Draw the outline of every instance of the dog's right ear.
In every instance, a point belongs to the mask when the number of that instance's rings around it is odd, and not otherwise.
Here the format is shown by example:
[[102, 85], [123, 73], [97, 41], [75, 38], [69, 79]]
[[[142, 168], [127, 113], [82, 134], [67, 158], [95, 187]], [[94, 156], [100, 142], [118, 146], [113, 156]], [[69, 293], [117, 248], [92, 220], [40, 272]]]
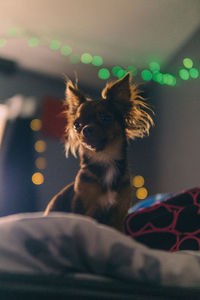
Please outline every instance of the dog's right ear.
[[68, 108], [69, 113], [72, 115], [73, 115], [76, 113], [77, 109], [80, 105], [86, 101], [86, 99], [83, 93], [78, 89], [77, 84], [74, 86], [71, 80], [69, 80], [66, 85], [66, 98], [65, 102]]

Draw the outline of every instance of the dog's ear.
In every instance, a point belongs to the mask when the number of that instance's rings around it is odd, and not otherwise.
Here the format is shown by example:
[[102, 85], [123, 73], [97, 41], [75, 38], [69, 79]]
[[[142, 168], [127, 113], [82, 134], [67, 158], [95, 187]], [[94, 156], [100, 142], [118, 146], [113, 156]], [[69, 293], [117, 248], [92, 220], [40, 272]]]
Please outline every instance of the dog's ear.
[[131, 80], [131, 74], [127, 73], [122, 79], [118, 80], [113, 83], [108, 83], [102, 92], [102, 97], [108, 101], [110, 101], [124, 116], [129, 110], [131, 105], [130, 100], [132, 91]]
[[131, 84], [131, 74], [127, 73], [123, 78], [113, 83], [107, 84], [102, 92], [102, 96], [105, 100], [110, 102], [115, 109], [120, 113], [124, 120], [125, 128], [127, 139], [133, 139], [136, 137], [142, 137], [146, 134], [149, 134], [149, 128], [153, 125], [153, 121], [151, 117], [147, 111], [149, 110], [152, 111], [149, 107], [144, 101], [143, 97], [139, 94], [139, 90], [137, 90], [136, 86]]
[[77, 84], [74, 86], [71, 80], [69, 80], [66, 85], [66, 98], [65, 102], [68, 108], [69, 113], [73, 115], [74, 114], [75, 114], [77, 109], [80, 105], [86, 101], [86, 99], [83, 93], [78, 89]]

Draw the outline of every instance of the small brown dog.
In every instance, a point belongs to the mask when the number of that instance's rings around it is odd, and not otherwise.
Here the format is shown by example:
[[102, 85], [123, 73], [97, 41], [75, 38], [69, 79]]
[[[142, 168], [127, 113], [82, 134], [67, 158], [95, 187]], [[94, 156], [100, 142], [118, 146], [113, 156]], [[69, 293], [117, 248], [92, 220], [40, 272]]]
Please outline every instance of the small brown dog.
[[113, 83], [108, 83], [102, 92], [102, 98], [96, 100], [92, 100], [88, 98], [78, 89], [77, 84], [73, 85], [72, 81], [68, 81], [66, 89], [66, 114], [68, 123], [66, 129], [66, 155], [70, 149], [72, 153], [75, 157], [78, 150], [80, 158], [80, 169], [75, 179], [75, 182], [67, 186], [52, 199], [46, 208], [45, 215], [52, 211], [61, 211], [72, 212], [92, 217], [101, 223], [109, 225], [121, 231], [123, 230], [123, 222], [126, 215], [131, 204], [132, 192], [130, 181], [130, 177], [127, 166], [127, 141], [136, 137], [142, 137], [149, 132], [150, 127], [153, 123], [151, 116], [144, 109], [148, 108], [136, 89], [131, 83], [131, 76], [129, 72], [125, 77]]

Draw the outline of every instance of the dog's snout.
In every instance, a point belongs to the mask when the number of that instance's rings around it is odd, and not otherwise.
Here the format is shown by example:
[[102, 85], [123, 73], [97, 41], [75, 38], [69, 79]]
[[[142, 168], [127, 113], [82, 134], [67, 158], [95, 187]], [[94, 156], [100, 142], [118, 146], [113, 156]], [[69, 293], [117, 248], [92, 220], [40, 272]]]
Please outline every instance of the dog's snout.
[[83, 134], [86, 138], [90, 138], [93, 134], [94, 132], [94, 128], [91, 126], [86, 126], [83, 130]]

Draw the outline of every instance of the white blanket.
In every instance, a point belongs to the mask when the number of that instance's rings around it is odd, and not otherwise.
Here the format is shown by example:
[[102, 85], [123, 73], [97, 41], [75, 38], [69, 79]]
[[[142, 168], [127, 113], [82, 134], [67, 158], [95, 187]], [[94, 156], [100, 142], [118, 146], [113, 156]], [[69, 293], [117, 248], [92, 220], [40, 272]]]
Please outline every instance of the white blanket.
[[150, 249], [136, 242], [130, 238], [106, 226], [99, 224], [92, 219], [77, 215], [60, 213], [51, 213], [49, 216], [45, 217], [38, 213], [23, 214], [6, 217], [0, 219], [0, 273], [41, 274], [66, 274], [69, 272], [80, 272], [106, 276], [114, 278], [118, 278], [127, 282], [131, 282], [136, 281], [154, 283], [163, 286], [196, 287], [200, 287], [200, 257], [198, 252], [184, 252], [170, 253], [162, 251]]

